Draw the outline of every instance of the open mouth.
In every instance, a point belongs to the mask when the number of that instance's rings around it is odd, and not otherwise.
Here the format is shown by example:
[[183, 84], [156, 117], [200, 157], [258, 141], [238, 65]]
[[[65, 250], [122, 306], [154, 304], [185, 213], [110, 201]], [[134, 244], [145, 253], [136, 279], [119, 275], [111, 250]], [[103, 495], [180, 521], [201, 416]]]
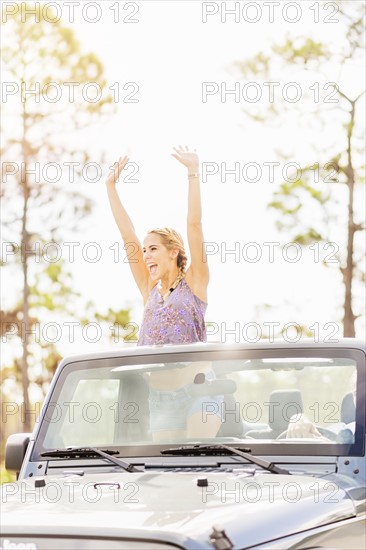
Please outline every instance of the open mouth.
[[151, 264], [148, 266], [150, 273], [150, 275], [152, 275], [156, 274], [157, 268], [158, 267], [157, 264]]

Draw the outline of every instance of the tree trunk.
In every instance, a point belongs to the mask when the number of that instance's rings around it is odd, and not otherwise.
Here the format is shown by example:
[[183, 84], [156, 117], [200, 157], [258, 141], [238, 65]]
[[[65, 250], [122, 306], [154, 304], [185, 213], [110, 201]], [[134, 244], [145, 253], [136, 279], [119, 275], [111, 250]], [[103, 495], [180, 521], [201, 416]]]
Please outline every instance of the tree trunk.
[[351, 102], [350, 120], [347, 132], [347, 165], [346, 170], [347, 184], [349, 193], [348, 214], [347, 254], [346, 267], [342, 269], [342, 273], [345, 287], [344, 312], [343, 321], [343, 333], [345, 337], [355, 337], [355, 316], [352, 309], [352, 286], [354, 265], [353, 260], [353, 253], [355, 228], [353, 207], [354, 195], [354, 171], [352, 163], [351, 143], [355, 116], [355, 102]]
[[21, 362], [21, 375], [23, 395], [23, 409], [22, 420], [24, 424], [23, 428], [26, 431], [31, 431], [30, 412], [29, 387], [28, 366], [28, 348], [29, 336], [28, 332], [30, 328], [29, 323], [29, 295], [28, 272], [27, 254], [26, 251], [29, 250], [29, 241], [26, 226], [27, 205], [28, 197], [24, 196], [24, 208], [22, 220], [22, 234], [21, 251], [24, 286], [23, 295], [23, 317], [21, 325], [21, 334], [23, 350]]
[[24, 203], [22, 217], [21, 257], [21, 261], [23, 274], [24, 287], [23, 292], [23, 301], [22, 310], [23, 316], [21, 326], [21, 337], [23, 349], [21, 363], [21, 374], [23, 397], [23, 405], [21, 419], [23, 423], [23, 430], [27, 432], [31, 431], [31, 421], [29, 391], [28, 362], [28, 350], [29, 336], [28, 332], [30, 328], [29, 321], [29, 295], [28, 272], [28, 264], [29, 236], [27, 230], [27, 219], [29, 192], [26, 167], [27, 167], [26, 127], [26, 104], [24, 101], [23, 106], [22, 120], [23, 124], [22, 149], [22, 153], [21, 157], [23, 162], [24, 172], [21, 169], [21, 184], [23, 193]]

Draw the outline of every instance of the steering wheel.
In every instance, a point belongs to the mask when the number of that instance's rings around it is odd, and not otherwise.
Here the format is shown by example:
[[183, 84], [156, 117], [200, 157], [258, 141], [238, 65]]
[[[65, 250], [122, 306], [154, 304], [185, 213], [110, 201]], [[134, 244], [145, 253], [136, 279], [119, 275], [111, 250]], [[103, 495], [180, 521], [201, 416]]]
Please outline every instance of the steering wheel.
[[[337, 434], [331, 430], [323, 427], [321, 426], [315, 425], [315, 427], [321, 435], [322, 435], [332, 441], [336, 441], [337, 439]], [[283, 439], [287, 437], [288, 429], [284, 430], [279, 436], [276, 437], [276, 440], [281, 439]], [[301, 437], [296, 437], [296, 439], [301, 439]], [[314, 437], [313, 439], [318, 439]]]

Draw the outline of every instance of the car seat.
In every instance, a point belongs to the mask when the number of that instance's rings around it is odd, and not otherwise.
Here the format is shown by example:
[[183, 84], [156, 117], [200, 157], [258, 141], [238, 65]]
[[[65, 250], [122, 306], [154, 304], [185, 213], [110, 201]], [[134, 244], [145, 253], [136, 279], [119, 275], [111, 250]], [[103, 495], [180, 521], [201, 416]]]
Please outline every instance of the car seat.
[[269, 416], [267, 428], [263, 429], [250, 430], [246, 433], [246, 437], [257, 439], [274, 439], [287, 430], [290, 418], [294, 415], [303, 413], [303, 405], [302, 396], [300, 390], [294, 389], [288, 389], [284, 390], [275, 390], [270, 394], [269, 403]]

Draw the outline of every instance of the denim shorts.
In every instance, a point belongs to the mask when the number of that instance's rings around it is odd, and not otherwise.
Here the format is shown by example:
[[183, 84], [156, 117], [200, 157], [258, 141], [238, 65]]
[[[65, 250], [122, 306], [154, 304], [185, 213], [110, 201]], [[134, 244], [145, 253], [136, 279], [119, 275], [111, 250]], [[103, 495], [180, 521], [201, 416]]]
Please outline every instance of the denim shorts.
[[[153, 432], [169, 430], [186, 430], [187, 418], [196, 413], [201, 413], [203, 420], [214, 414], [219, 416], [222, 421], [223, 409], [222, 404], [224, 399], [224, 395], [206, 396], [199, 397], [192, 395], [191, 391], [193, 384], [188, 384], [174, 391], [162, 391], [150, 389], [149, 401], [150, 417], [150, 430]], [[215, 380], [215, 373], [212, 371], [208, 371], [205, 376], [206, 380]]]

